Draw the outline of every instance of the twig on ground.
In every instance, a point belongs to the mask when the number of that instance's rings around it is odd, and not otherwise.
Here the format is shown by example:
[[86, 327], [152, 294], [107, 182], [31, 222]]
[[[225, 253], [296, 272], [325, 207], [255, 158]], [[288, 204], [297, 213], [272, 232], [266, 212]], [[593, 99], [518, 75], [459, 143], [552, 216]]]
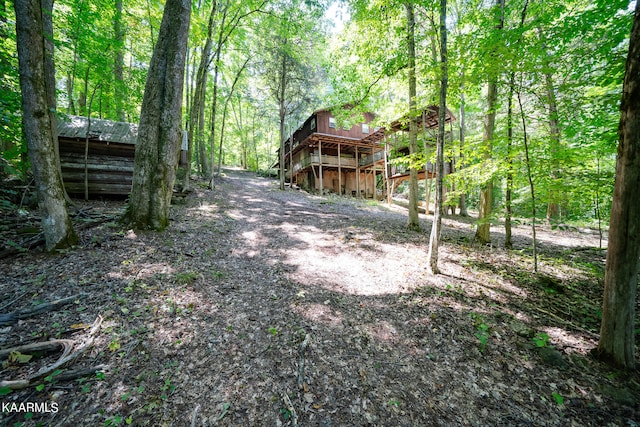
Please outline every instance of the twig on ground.
[[198, 413], [200, 409], [200, 404], [196, 404], [196, 405], [192, 413], [191, 420], [191, 427], [195, 427], [196, 425], [197, 420], [198, 416]]
[[305, 355], [306, 349], [309, 343], [310, 339], [310, 335], [306, 334], [304, 339], [300, 346], [299, 351], [299, 355], [298, 378], [298, 388], [303, 390], [304, 382], [304, 375]]
[[25, 319], [39, 314], [55, 310], [78, 299], [87, 296], [84, 294], [79, 294], [47, 303], [40, 304], [33, 308], [17, 310], [13, 312], [4, 314], [0, 314], [0, 326], [6, 326], [14, 323], [21, 319]]
[[20, 295], [1, 307], [0, 306], [0, 310], [2, 310], [18, 301], [24, 297], [29, 292], [25, 292]]
[[289, 397], [287, 393], [284, 393], [282, 398], [288, 411], [290, 412], [291, 422], [293, 427], [295, 427], [298, 425], [297, 414]]

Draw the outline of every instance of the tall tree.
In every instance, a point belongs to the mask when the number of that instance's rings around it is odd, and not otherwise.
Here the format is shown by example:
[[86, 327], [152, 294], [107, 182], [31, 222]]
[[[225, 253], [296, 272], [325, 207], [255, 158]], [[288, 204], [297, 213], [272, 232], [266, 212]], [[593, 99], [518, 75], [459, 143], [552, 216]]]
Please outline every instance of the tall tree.
[[124, 98], [124, 42], [125, 34], [122, 21], [123, 5], [123, 0], [115, 0], [115, 11], [113, 21], [114, 40], [115, 44], [114, 51], [114, 65], [113, 69], [114, 79], [114, 95], [116, 120], [123, 122], [125, 119], [125, 113], [123, 108]]
[[162, 230], [169, 224], [169, 211], [181, 143], [181, 113], [185, 62], [191, 7], [191, 0], [167, 0], [157, 40], [148, 73], [141, 113], [136, 150], [132, 189], [124, 220], [136, 228]]
[[223, 146], [224, 140], [224, 133], [229, 102], [232, 101], [235, 88], [242, 74], [250, 60], [251, 56], [249, 56], [242, 65], [236, 73], [235, 77], [228, 94], [225, 100], [223, 111], [222, 120], [222, 125], [220, 134], [219, 147], [218, 164], [217, 168], [220, 172], [222, 165]]
[[316, 55], [311, 54], [319, 41], [313, 34], [320, 29], [317, 27], [322, 10], [317, 3], [298, 1], [282, 3], [264, 22], [264, 28], [270, 28], [273, 33], [262, 49], [264, 53], [262, 60], [262, 72], [266, 77], [266, 81], [271, 97], [275, 101], [277, 110], [279, 126], [279, 150], [280, 168], [279, 181], [280, 189], [284, 191], [286, 167], [284, 163], [287, 120], [297, 113], [306, 108], [313, 96], [313, 81], [316, 71], [313, 67], [317, 59]]
[[415, 158], [418, 152], [417, 147], [416, 97], [417, 93], [416, 82], [416, 60], [415, 37], [415, 23], [414, 4], [405, 2], [407, 26], [408, 72], [409, 104], [409, 150], [411, 161], [410, 167], [409, 188], [409, 201], [408, 226], [413, 229], [419, 229], [418, 202], [418, 175]]
[[53, 60], [48, 40], [52, 40], [51, 25], [53, 1], [16, 0], [14, 4], [16, 16], [16, 29], [23, 116], [23, 128], [35, 181], [47, 250], [69, 247], [77, 242], [77, 236], [74, 231], [67, 210], [62, 179], [57, 162], [57, 136], [52, 119], [52, 111], [55, 107], [50, 101], [55, 98]]
[[621, 105], [621, 116], [619, 126], [619, 142], [617, 154], [616, 175], [609, 233], [609, 240], [606, 260], [604, 297], [600, 338], [596, 352], [602, 358], [616, 365], [629, 369], [635, 368], [635, 336], [634, 329], [636, 294], [640, 261], [640, 204], [638, 200], [640, 193], [640, 2], [637, 2], [631, 34], [626, 66]]
[[[219, 86], [219, 79], [222, 63], [222, 54], [230, 38], [244, 20], [253, 14], [259, 12], [266, 2], [266, 0], [258, 0], [254, 2], [241, 1], [234, 4], [232, 0], [228, 0], [218, 6], [218, 12], [221, 16], [218, 25], [218, 34], [215, 52], [213, 56], [213, 95], [211, 113], [211, 165], [210, 188], [214, 188], [215, 152], [215, 137], [217, 118], [217, 102]], [[221, 172], [219, 169], [216, 174], [220, 176]]]
[[213, 0], [208, 20], [207, 34], [197, 70], [196, 81], [189, 113], [188, 145], [186, 170], [183, 188], [185, 190], [189, 188], [191, 164], [195, 137], [195, 145], [199, 155], [199, 165], [203, 176], [209, 176], [209, 163], [207, 160], [205, 143], [204, 142], [205, 120], [205, 91], [209, 74], [209, 70], [212, 59], [211, 55], [213, 43], [213, 32], [215, 24], [215, 18], [217, 2]]
[[[492, 156], [498, 93], [498, 73], [496, 69], [496, 64], [489, 64], [489, 74], [487, 90], [487, 108], [484, 119], [484, 124], [483, 141], [485, 145], [485, 159], [490, 160]], [[490, 243], [490, 224], [493, 201], [493, 178], [490, 178], [483, 186], [481, 192], [480, 199], [478, 224], [475, 235], [476, 240], [485, 243]], [[504, 26], [504, 0], [496, 0], [495, 8], [499, 10], [499, 23], [496, 30], [501, 31]], [[495, 59], [495, 52], [492, 52], [492, 59]]]
[[447, 112], [446, 102], [448, 79], [447, 40], [446, 17], [447, 0], [440, 0], [440, 41], [441, 75], [439, 100], [438, 123], [438, 129], [436, 155], [436, 197], [432, 227], [430, 237], [429, 249], [427, 258], [430, 271], [434, 274], [438, 274], [440, 271], [438, 265], [440, 236], [441, 234], [443, 207], [444, 149], [446, 110]]

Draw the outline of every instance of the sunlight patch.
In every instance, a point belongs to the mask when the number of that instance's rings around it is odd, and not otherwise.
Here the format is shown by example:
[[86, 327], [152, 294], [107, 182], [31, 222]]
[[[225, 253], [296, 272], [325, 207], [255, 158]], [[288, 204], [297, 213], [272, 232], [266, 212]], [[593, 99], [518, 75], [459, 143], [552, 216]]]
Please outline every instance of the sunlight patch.
[[339, 311], [337, 311], [324, 304], [308, 304], [310, 305], [292, 307], [293, 310], [309, 320], [326, 325], [334, 327], [341, 327], [345, 316]]

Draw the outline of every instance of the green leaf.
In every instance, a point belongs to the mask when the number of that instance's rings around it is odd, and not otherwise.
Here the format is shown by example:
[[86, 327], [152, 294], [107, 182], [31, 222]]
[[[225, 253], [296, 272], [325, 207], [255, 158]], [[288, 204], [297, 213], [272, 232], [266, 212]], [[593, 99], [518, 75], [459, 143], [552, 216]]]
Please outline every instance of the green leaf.
[[559, 406], [561, 406], [564, 404], [564, 400], [563, 396], [556, 392], [555, 393], [554, 391], [553, 396]]
[[9, 394], [13, 391], [11, 388], [7, 387], [0, 387], [0, 396], [3, 396]]

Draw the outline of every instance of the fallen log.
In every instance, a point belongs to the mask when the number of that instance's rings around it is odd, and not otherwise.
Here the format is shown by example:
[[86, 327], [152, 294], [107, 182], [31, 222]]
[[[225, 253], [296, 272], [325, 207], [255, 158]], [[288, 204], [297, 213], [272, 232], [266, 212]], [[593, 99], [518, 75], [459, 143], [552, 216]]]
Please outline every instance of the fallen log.
[[73, 302], [78, 299], [87, 296], [84, 294], [78, 294], [73, 296], [57, 300], [47, 303], [40, 304], [35, 307], [31, 308], [16, 310], [16, 311], [4, 314], [0, 314], [0, 326], [7, 326], [17, 322], [19, 320], [28, 318], [33, 316], [39, 314], [55, 310], [63, 306]]
[[47, 353], [60, 351], [62, 348], [63, 355], [67, 355], [72, 349], [75, 343], [73, 340], [63, 339], [57, 339], [44, 342], [38, 342], [0, 350], [0, 360], [7, 359], [11, 353], [16, 352], [23, 354], [27, 354], [35, 352], [43, 352]]

